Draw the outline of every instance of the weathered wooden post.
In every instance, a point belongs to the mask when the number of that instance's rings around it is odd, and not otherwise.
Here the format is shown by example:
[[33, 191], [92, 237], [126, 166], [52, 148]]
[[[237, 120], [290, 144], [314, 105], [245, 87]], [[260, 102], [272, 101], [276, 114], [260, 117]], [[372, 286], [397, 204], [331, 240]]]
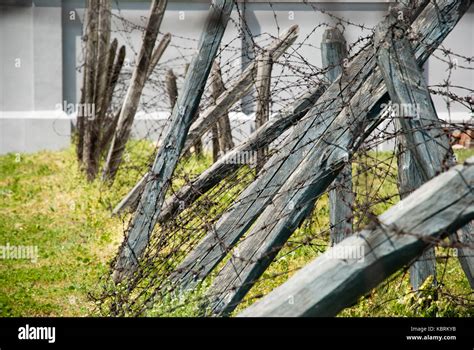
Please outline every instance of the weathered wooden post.
[[100, 147], [101, 131], [106, 108], [105, 104], [107, 95], [109, 64], [111, 20], [111, 0], [101, 0], [97, 2], [99, 7], [98, 12], [98, 19], [96, 51], [97, 55], [96, 60], [93, 103], [95, 115], [88, 120], [85, 147], [83, 157], [85, 161], [85, 168], [89, 182], [92, 181], [97, 175], [99, 167], [100, 155]]
[[153, 0], [151, 6], [150, 13], [144, 34], [142, 46], [139, 54], [137, 62], [121, 111], [116, 131], [112, 140], [106, 161], [103, 171], [102, 180], [113, 180], [120, 164], [125, 150], [125, 146], [130, 134], [135, 114], [138, 108], [140, 98], [147, 79], [155, 44], [167, 4], [167, 0]]
[[[115, 88], [114, 82], [112, 81], [115, 67], [115, 61], [117, 54], [118, 42], [115, 38], [110, 45], [107, 57], [107, 65], [105, 80], [105, 87], [100, 100], [99, 112], [101, 123], [100, 127], [101, 129], [101, 138], [99, 141], [101, 145], [103, 134], [103, 129], [106, 125], [107, 111], [109, 107], [112, 100], [113, 94], [110, 90]], [[103, 149], [99, 147], [99, 153]]]
[[[405, 21], [407, 14], [404, 7], [398, 6], [390, 9], [390, 15], [391, 21], [377, 27], [375, 41], [377, 52], [377, 60], [390, 96], [396, 119], [397, 130], [402, 133], [399, 137], [398, 168], [399, 192], [402, 199], [407, 195], [447, 167], [450, 158], [452, 153], [447, 135], [444, 134], [421, 70], [418, 65], [407, 37], [408, 33]], [[434, 283], [436, 283], [436, 264], [434, 248], [431, 247], [410, 267], [410, 279], [412, 287], [417, 290], [430, 275], [434, 276]]]
[[[233, 148], [234, 148], [234, 145], [231, 128], [231, 125], [228, 113], [224, 113], [217, 123], [219, 135], [219, 144], [221, 155], [223, 155]], [[224, 93], [226, 89], [223, 80], [219, 61], [215, 61], [213, 69], [214, 69], [214, 79], [212, 80], [213, 86], [214, 96], [214, 100], [217, 101], [220, 96]]]
[[[231, 127], [228, 113], [224, 112], [212, 130], [213, 146], [213, 154], [214, 162], [216, 162], [218, 158], [226, 153], [234, 147], [232, 136]], [[212, 97], [215, 104], [220, 95], [224, 93], [225, 89], [221, 73], [220, 62], [216, 59], [213, 65], [211, 79]]]
[[138, 206], [127, 233], [127, 237], [122, 246], [115, 265], [113, 277], [116, 282], [120, 281], [135, 270], [138, 264], [138, 260], [146, 247], [148, 243], [160, 213], [167, 189], [183, 148], [186, 137], [193, 118], [197, 110], [215, 57], [221, 41], [234, 4], [234, 0], [215, 0], [212, 4], [206, 22], [205, 27], [199, 42], [197, 55], [193, 59], [185, 79], [184, 85], [172, 114], [165, 138], [157, 154]]
[[[257, 103], [255, 119], [256, 130], [269, 120], [270, 115], [271, 81], [271, 76], [273, 64], [272, 58], [272, 54], [267, 51], [264, 51], [261, 56], [257, 64], [256, 86], [257, 98]], [[256, 173], [259, 172], [265, 162], [265, 159], [269, 149], [265, 147], [257, 150]]]
[[169, 69], [167, 72], [165, 80], [166, 80], [166, 89], [169, 99], [171, 112], [173, 110], [176, 103], [177, 98], [178, 94], [177, 83], [177, 79], [172, 69]]
[[457, 166], [426, 183], [410, 195], [378, 217], [377, 222], [356, 235], [351, 236], [329, 250], [299, 271], [285, 283], [275, 289], [262, 299], [241, 312], [238, 316], [247, 317], [283, 317], [334, 316], [342, 310], [358, 301], [359, 297], [366, 294], [393, 273], [415, 260], [428, 245], [430, 241], [442, 239], [447, 232], [461, 227], [474, 218], [474, 196], [472, 190], [474, 183], [474, 156], [462, 166]]
[[[329, 191], [330, 236], [331, 240], [331, 245], [335, 245], [345, 238], [352, 234], [353, 213], [354, 195], [352, 189], [352, 165], [350, 161], [343, 169], [336, 179], [333, 184], [335, 188]], [[326, 77], [330, 82], [334, 82], [344, 71], [344, 65], [347, 54], [347, 48], [345, 39], [339, 29], [335, 28], [330, 28], [324, 32], [321, 45], [321, 49], [323, 68], [327, 69]]]
[[[96, 137], [94, 142], [98, 144], [100, 139], [100, 133], [103, 120], [105, 113], [107, 98], [108, 82], [110, 67], [113, 63], [113, 58], [111, 64], [109, 56], [114, 53], [110, 46], [111, 18], [111, 9], [112, 7], [111, 0], [100, 0], [99, 22], [98, 33], [98, 47], [96, 88], [95, 101], [97, 116], [95, 122], [94, 120]], [[100, 154], [98, 145], [96, 145], [94, 150], [95, 154], [93, 156], [95, 165], [98, 167], [98, 163]], [[98, 169], [99, 168], [95, 168], [93, 173], [97, 173]], [[118, 46], [116, 40], [114, 46]]]
[[161, 40], [157, 47], [155, 48], [151, 58], [147, 75], [148, 80], [150, 78], [154, 70], [158, 64], [162, 56], [169, 45], [171, 40], [171, 35], [170, 33], [166, 33]]
[[[111, 75], [108, 83], [107, 100], [106, 104], [107, 108], [111, 105], [115, 88], [119, 79], [120, 73], [122, 69], [125, 59], [126, 55], [126, 47], [122, 46], [119, 51], [115, 60]], [[120, 109], [119, 111], [111, 115], [108, 122], [104, 124], [104, 129], [101, 140], [101, 144], [100, 149], [102, 153], [106, 152], [107, 148], [112, 140], [118, 121], [120, 114]]]
[[451, 241], [456, 249], [458, 259], [472, 289], [474, 289], [474, 232], [473, 223], [471, 222], [460, 229], [454, 234], [450, 235]]
[[[196, 140], [200, 139], [204, 134], [212, 128], [222, 115], [223, 111], [228, 111], [232, 105], [236, 103], [251, 90], [254, 85], [255, 75], [256, 75], [258, 58], [251, 64], [250, 64], [237, 80], [230, 84], [225, 92], [221, 94], [215, 104], [204, 111], [191, 127], [184, 148], [183, 153], [188, 151], [192, 146]], [[294, 42], [298, 35], [299, 27], [296, 25], [291, 27], [278, 38], [268, 45], [264, 50], [272, 53], [273, 62], [276, 62], [283, 54]]]
[[90, 156], [92, 153], [94, 136], [93, 133], [93, 127], [95, 116], [95, 109], [89, 108], [95, 106], [95, 95], [97, 67], [97, 53], [98, 31], [97, 32], [99, 16], [99, 1], [88, 0], [87, 7], [86, 34], [87, 40], [86, 49], [85, 72], [85, 83], [84, 87], [85, 93], [84, 103], [87, 108], [80, 108], [83, 110], [93, 111], [93, 115], [85, 115], [81, 116], [83, 120], [83, 126], [84, 132], [82, 148], [82, 156], [83, 166], [89, 180], [92, 181], [95, 175], [91, 170], [95, 167]]

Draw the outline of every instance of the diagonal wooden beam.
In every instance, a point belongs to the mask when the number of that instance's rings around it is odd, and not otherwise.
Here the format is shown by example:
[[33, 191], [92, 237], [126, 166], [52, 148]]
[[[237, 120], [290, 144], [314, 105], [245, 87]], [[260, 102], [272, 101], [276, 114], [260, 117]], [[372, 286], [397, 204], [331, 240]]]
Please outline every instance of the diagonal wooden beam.
[[237, 316], [243, 317], [334, 316], [345, 308], [355, 303], [359, 297], [367, 293], [392, 274], [418, 257], [428, 245], [428, 240], [440, 240], [449, 232], [461, 227], [474, 218], [474, 156], [463, 165], [457, 166], [426, 183], [416, 191], [381, 215], [378, 220], [362, 231], [348, 238], [329, 250], [299, 271], [285, 283], [275, 289], [262, 299], [246, 309]]
[[173, 173], [183, 149], [187, 134], [193, 118], [198, 108], [204, 88], [234, 5], [234, 0], [214, 0], [210, 8], [204, 30], [199, 41], [197, 54], [193, 59], [185, 79], [184, 85], [173, 110], [169, 124], [162, 145], [157, 154], [139, 204], [128, 230], [126, 239], [122, 245], [115, 265], [113, 277], [116, 282], [121, 281], [123, 277], [129, 275], [135, 271], [140, 257], [147, 245], [159, 216], [164, 199]]
[[120, 165], [131, 130], [136, 111], [137, 111], [142, 92], [148, 77], [149, 68], [151, 64], [153, 55], [153, 51], [158, 34], [167, 4], [167, 0], [153, 0], [150, 9], [150, 13], [145, 30], [142, 44], [135, 68], [121, 109], [117, 125], [109, 150], [103, 170], [102, 181], [113, 181]]

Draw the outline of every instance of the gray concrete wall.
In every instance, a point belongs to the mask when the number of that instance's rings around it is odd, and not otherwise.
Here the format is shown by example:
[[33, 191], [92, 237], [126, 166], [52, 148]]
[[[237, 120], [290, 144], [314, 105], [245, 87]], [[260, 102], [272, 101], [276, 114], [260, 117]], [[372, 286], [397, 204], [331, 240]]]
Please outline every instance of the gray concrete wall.
[[[75, 104], [79, 99], [82, 73], [77, 69], [83, 61], [81, 38], [84, 0], [47, 0], [23, 1], [23, 6], [4, 6], [5, 0], [0, 0], [0, 82], [0, 152], [34, 151], [42, 148], [55, 149], [68, 146], [70, 138], [70, 122], [55, 110], [55, 106], [63, 102]], [[222, 62], [231, 62], [224, 71], [224, 81], [236, 76], [246, 64], [246, 53], [242, 54], [243, 41], [240, 30], [240, 15], [244, 14], [250, 32], [259, 45], [269, 42], [270, 35], [275, 36], [294, 24], [300, 25], [300, 35], [295, 47], [299, 65], [309, 73], [311, 68], [300, 63], [306, 61], [314, 67], [321, 67], [320, 42], [325, 26], [320, 24], [335, 25], [335, 19], [330, 14], [346, 19], [352, 23], [364, 27], [348, 26], [345, 35], [349, 44], [355, 42], [358, 38], [369, 34], [371, 30], [382, 18], [388, 6], [387, 2], [374, 0], [362, 1], [339, 0], [328, 3], [315, 1], [305, 4], [300, 1], [276, 1], [270, 6], [267, 1], [248, 1], [243, 12], [243, 5], [239, 4], [239, 11], [234, 11], [223, 41]], [[162, 86], [165, 69], [173, 67], [181, 86], [185, 63], [194, 55], [210, 1], [170, 1], [160, 31], [173, 33], [172, 42], [145, 91], [139, 111], [141, 116], [134, 125], [134, 136], [158, 139], [169, 112], [168, 102]], [[471, 9], [443, 45], [462, 55], [470, 57], [474, 56], [474, 9]], [[276, 64], [273, 72], [274, 92], [272, 109], [274, 113], [306, 87], [301, 83], [289, 89], [282, 89], [296, 80], [291, 71]], [[140, 48], [141, 31], [131, 29], [115, 17], [114, 22], [114, 37], [127, 47], [127, 59], [129, 63], [124, 76], [132, 74], [136, 51]], [[125, 17], [127, 22], [143, 26], [149, 9], [150, 1], [119, 1], [119, 8], [114, 4], [114, 15]], [[236, 142], [241, 141], [253, 129], [251, 115], [247, 117], [242, 116], [240, 106], [234, 106], [233, 111]], [[458, 104], [452, 105], [449, 115], [444, 99], [434, 95], [436, 108], [443, 119], [466, 120], [471, 116]], [[447, 77], [446, 65], [432, 57], [427, 66], [427, 77], [430, 85], [442, 83]], [[452, 84], [469, 87], [474, 86], [474, 71], [457, 69], [450, 77]], [[21, 58], [21, 67], [15, 67], [16, 58]], [[160, 118], [146, 118], [157, 111]], [[247, 106], [243, 112], [252, 113], [252, 106]], [[465, 65], [462, 59], [458, 59], [459, 66]], [[326, 14], [315, 10], [318, 8], [326, 10]]]
[[24, 1], [20, 6], [0, 5], [0, 68], [0, 154], [11, 152], [32, 152], [45, 149], [55, 150], [63, 148], [70, 144], [70, 130], [71, 122], [61, 113], [56, 110], [58, 104], [62, 103], [62, 88], [63, 84], [61, 0], [38, 0], [36, 1]]

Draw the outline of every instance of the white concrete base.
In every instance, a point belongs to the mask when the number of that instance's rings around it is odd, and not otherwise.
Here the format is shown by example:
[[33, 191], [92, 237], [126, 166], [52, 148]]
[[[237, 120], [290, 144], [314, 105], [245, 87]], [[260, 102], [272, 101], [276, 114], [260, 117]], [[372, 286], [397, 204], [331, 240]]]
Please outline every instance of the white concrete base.
[[31, 153], [46, 150], [57, 151], [69, 147], [71, 140], [71, 120], [64, 112], [55, 110], [56, 111], [46, 111], [36, 112], [32, 111], [12, 112], [0, 112], [0, 154], [15, 153]]

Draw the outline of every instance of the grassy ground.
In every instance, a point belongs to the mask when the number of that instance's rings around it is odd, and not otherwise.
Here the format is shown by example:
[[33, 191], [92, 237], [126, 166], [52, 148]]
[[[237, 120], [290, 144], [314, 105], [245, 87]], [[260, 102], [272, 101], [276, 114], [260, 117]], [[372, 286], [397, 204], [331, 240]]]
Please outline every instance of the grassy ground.
[[[115, 253], [126, 223], [110, 216], [111, 209], [138, 179], [147, 161], [143, 154], [151, 154], [152, 148], [149, 144], [139, 143], [128, 149], [126, 169], [121, 171], [111, 188], [96, 182], [89, 185], [78, 170], [73, 149], [60, 152], [42, 152], [30, 155], [8, 155], [0, 157], [0, 246], [8, 244], [12, 246], [38, 246], [39, 257], [36, 263], [26, 260], [0, 260], [0, 316], [84, 316], [92, 314], [93, 306], [87, 295], [96, 288], [98, 277], [108, 269], [108, 263]], [[429, 289], [424, 297], [414, 300], [409, 292], [406, 275], [395, 276], [389, 287], [380, 287], [353, 307], [343, 312], [343, 316], [380, 315], [417, 315], [472, 314], [472, 310], [467, 307], [472, 301], [469, 287], [456, 260], [451, 258], [447, 264], [439, 263], [439, 272], [445, 276], [443, 292], [462, 297], [451, 300], [444, 296], [437, 298], [442, 301], [439, 307], [428, 300], [436, 299], [435, 292]], [[247, 305], [258, 296], [267, 292], [288, 278], [294, 270], [304, 265], [325, 249], [327, 235], [310, 236], [315, 232], [322, 231], [327, 224], [326, 198], [318, 203], [314, 217], [298, 231], [250, 294], [243, 306]], [[186, 170], [199, 171], [204, 169], [210, 159], [200, 160], [192, 159], [185, 166]], [[377, 177], [371, 182], [372, 190], [380, 194], [393, 192], [393, 188], [377, 188]], [[384, 202], [374, 210], [378, 213], [386, 209], [388, 205]], [[457, 155], [462, 160], [474, 152], [461, 152]], [[438, 251], [440, 257], [447, 252]], [[362, 212], [359, 221], [364, 221]]]

